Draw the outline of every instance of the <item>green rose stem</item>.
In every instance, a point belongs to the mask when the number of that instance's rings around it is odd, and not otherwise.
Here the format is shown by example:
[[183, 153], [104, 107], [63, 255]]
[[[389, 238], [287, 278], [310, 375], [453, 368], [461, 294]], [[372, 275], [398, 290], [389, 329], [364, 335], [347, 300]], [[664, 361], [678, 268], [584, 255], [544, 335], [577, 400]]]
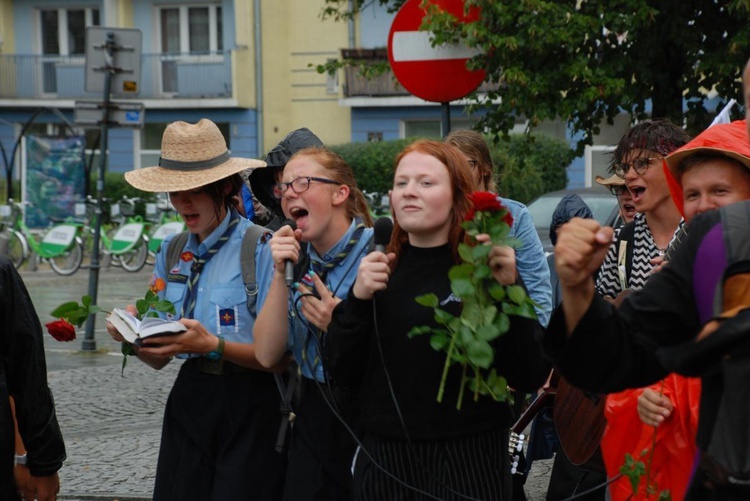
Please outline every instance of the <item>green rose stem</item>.
[[[455, 348], [457, 334], [453, 333], [447, 354], [446, 359], [444, 366], [439, 388], [437, 398], [438, 403], [442, 403], [443, 395], [448, 372], [452, 361], [453, 352]], [[461, 396], [459, 397], [458, 408], [460, 409]], [[461, 386], [461, 394], [463, 391], [463, 383]]]

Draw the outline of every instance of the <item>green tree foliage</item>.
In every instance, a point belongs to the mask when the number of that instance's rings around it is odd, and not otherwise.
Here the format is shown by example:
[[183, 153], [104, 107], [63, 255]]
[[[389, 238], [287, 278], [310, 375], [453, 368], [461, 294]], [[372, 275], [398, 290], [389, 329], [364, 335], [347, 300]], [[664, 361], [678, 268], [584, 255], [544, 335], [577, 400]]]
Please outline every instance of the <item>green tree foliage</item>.
[[527, 135], [511, 134], [508, 141], [499, 141], [493, 145], [491, 139], [487, 138], [492, 154], [493, 162], [496, 167], [499, 192], [504, 196], [524, 203], [528, 203], [543, 193], [563, 189], [567, 186], [567, 177], [566, 168], [573, 159], [574, 153], [565, 142], [542, 134]]
[[[575, 155], [566, 142], [540, 134], [525, 135], [512, 133], [507, 141], [494, 142], [490, 136], [485, 137], [490, 149], [500, 192], [503, 196], [527, 203], [543, 193], [566, 188], [567, 182], [566, 168]], [[417, 138], [410, 138], [391, 141], [352, 143], [329, 147], [340, 154], [352, 167], [359, 186], [364, 191], [384, 194], [391, 189], [394, 170], [394, 160], [399, 152]]]
[[406, 146], [417, 138], [410, 138], [390, 141], [374, 142], [352, 143], [335, 146], [331, 146], [330, 149], [340, 154], [352, 168], [360, 189], [370, 192], [385, 193], [391, 189], [393, 177], [395, 156]]
[[[457, 24], [449, 16], [432, 7], [422, 28], [434, 31], [436, 43], [462, 41], [472, 47], [482, 48], [483, 53], [468, 63], [473, 67], [486, 69], [486, 81], [497, 86], [482, 103], [475, 96], [473, 109], [488, 107], [481, 126], [506, 136], [518, 115], [528, 118], [530, 129], [544, 121], [564, 120], [580, 139], [576, 149], [579, 155], [605, 122], [611, 124], [617, 113], [626, 112], [635, 120], [649, 116], [647, 105], [651, 102], [653, 117], [668, 117], [679, 123], [687, 123], [689, 132], [696, 133], [709, 124], [713, 111], [705, 109], [709, 93], [720, 97], [719, 107], [731, 98], [741, 99], [741, 71], [750, 53], [750, 2], [746, 0], [625, 0], [606, 2], [583, 0], [519, 0], [508, 2], [493, 0], [465, 0], [465, 6], [481, 8], [479, 21], [468, 24]], [[340, 19], [353, 13], [374, 0], [327, 0], [323, 15]], [[376, 0], [393, 12], [406, 0]], [[688, 107], [683, 112], [683, 98]]]

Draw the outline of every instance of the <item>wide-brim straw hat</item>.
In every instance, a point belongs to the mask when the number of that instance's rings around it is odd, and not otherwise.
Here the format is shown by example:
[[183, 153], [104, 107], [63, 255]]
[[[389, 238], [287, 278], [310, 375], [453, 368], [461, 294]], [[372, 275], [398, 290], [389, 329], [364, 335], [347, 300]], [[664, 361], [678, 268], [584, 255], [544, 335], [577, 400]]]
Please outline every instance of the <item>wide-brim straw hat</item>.
[[666, 157], [665, 161], [671, 173], [676, 180], [680, 180], [681, 176], [679, 171], [680, 163], [688, 157], [698, 153], [717, 153], [737, 160], [750, 169], [750, 142], [748, 137], [747, 124], [746, 120], [738, 120], [730, 123], [718, 124], [710, 127], [699, 134], [692, 140]]
[[167, 126], [162, 138], [161, 156], [158, 165], [125, 172], [125, 180], [137, 189], [149, 192], [175, 192], [195, 189], [212, 183], [247, 169], [265, 167], [266, 163], [261, 160], [230, 157], [224, 137], [217, 126], [212, 121], [203, 118], [196, 125], [181, 121], [174, 122]]
[[603, 176], [597, 175], [594, 180], [599, 184], [608, 188], [613, 185], [625, 185], [625, 180], [614, 174], [608, 178], [604, 178]]

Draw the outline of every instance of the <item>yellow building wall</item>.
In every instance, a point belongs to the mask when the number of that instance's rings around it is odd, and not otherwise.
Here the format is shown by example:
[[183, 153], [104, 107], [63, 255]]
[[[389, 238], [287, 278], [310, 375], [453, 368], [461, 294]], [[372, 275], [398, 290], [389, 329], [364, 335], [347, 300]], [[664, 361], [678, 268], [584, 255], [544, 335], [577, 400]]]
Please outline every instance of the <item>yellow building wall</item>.
[[256, 108], [255, 48], [255, 22], [254, 5], [257, 0], [239, 0], [234, 2], [235, 38], [236, 48], [232, 51], [233, 59], [232, 63], [234, 90], [239, 106], [243, 108]]
[[0, 48], [0, 53], [11, 54], [15, 52], [14, 42], [13, 19], [13, 0], [0, 0], [0, 40], [2, 40], [2, 45]]
[[133, 4], [132, 0], [118, 0], [116, 8], [117, 12], [118, 26], [124, 28], [129, 28], [134, 27], [134, 13]]
[[351, 134], [350, 108], [339, 106], [339, 92], [327, 93], [327, 75], [317, 73], [315, 66], [340, 57], [340, 49], [348, 47], [348, 23], [321, 19], [320, 15], [325, 4], [324, 0], [262, 0], [263, 48], [263, 83], [264, 151], [268, 151], [291, 131], [300, 127], [307, 127], [320, 137], [324, 143], [333, 145], [350, 142]]

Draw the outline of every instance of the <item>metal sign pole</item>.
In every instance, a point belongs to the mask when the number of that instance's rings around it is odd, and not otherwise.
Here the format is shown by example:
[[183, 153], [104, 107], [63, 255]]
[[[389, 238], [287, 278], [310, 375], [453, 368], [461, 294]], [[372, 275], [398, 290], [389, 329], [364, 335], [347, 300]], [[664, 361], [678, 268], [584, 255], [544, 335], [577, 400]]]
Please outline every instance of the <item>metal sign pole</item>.
[[450, 115], [450, 102], [441, 102], [441, 132], [443, 137], [445, 137], [449, 134], [451, 130]]
[[[100, 270], [99, 255], [100, 236], [102, 217], [102, 202], [104, 194], [104, 183], [108, 144], [109, 111], [110, 101], [111, 82], [114, 71], [113, 57], [114, 45], [114, 33], [108, 33], [104, 46], [105, 56], [105, 62], [103, 104], [101, 130], [100, 161], [96, 189], [97, 193], [94, 217], [94, 225], [93, 246], [89, 274], [89, 290], [88, 294], [92, 299], [92, 304], [97, 304], [99, 268]], [[81, 346], [83, 351], [96, 351], [95, 328], [95, 315], [91, 314], [87, 320], [84, 339]]]

